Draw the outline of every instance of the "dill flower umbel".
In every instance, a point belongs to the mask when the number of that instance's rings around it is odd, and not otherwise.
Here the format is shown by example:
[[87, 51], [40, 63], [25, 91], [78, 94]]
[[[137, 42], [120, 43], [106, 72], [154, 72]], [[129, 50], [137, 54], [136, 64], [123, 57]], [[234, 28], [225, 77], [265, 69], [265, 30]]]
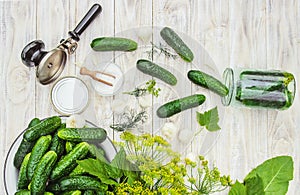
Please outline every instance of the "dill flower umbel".
[[222, 176], [216, 167], [209, 168], [208, 162], [203, 156], [199, 156], [197, 162], [187, 158], [182, 159], [178, 153], [172, 151], [170, 144], [166, 140], [159, 136], [153, 136], [149, 134], [135, 135], [126, 131], [120, 136], [123, 141], [118, 145], [123, 147], [126, 152], [126, 159], [138, 166], [139, 178], [132, 183], [122, 182], [114, 188], [114, 194], [145, 194], [154, 195], [159, 194], [163, 195], [176, 194], [210, 194], [214, 192], [222, 191], [232, 184], [229, 176]]

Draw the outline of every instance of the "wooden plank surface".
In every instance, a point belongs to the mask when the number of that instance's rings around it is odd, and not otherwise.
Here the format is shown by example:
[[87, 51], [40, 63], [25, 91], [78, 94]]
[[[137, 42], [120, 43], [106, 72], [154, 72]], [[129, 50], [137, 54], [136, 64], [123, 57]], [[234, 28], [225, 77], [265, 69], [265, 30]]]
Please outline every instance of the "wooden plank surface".
[[[33, 0], [13, 1], [0, 1], [0, 65], [1, 92], [0, 97], [1, 104], [0, 121], [0, 148], [1, 156], [5, 157], [13, 141], [33, 117], [46, 117], [51, 115], [58, 114], [53, 108], [50, 102], [50, 90], [53, 85], [41, 86], [35, 78], [35, 69], [27, 69], [21, 62], [20, 55], [22, 48], [29, 42], [35, 39], [40, 39], [45, 42], [46, 50], [50, 50], [58, 45], [60, 39], [68, 37], [68, 31], [73, 30], [92, 4], [97, 2], [102, 5], [103, 9], [99, 17], [82, 35], [76, 53], [69, 56], [63, 75], [74, 75], [84, 80], [91, 90], [90, 78], [79, 75], [79, 68], [83, 66], [90, 66], [87, 60], [92, 52], [89, 45], [92, 39], [102, 36], [113, 36], [126, 34], [126, 30], [139, 29], [149, 27], [150, 31], [138, 32], [132, 36], [143, 34], [137, 41], [142, 45], [151, 42], [162, 42], [159, 36], [155, 36], [152, 27], [158, 27], [169, 26], [189, 40], [196, 53], [195, 64], [189, 65], [182, 62], [182, 72], [186, 72], [193, 68], [197, 68], [217, 73], [217, 77], [221, 79], [223, 70], [227, 68], [281, 69], [293, 73], [297, 81], [300, 74], [299, 64], [300, 16], [300, 3], [295, 0], [273, 1], [212, 0], [116, 0], [112, 1], [102, 0], [91, 0], [87, 1], [71, 0], [38, 1]], [[202, 143], [207, 134], [200, 134], [182, 155], [192, 152], [198, 154], [204, 151], [209, 161], [219, 167], [222, 173], [231, 175], [231, 179], [242, 179], [250, 170], [265, 160], [274, 156], [283, 154], [293, 156], [295, 172], [294, 179], [290, 184], [288, 195], [300, 194], [300, 137], [298, 133], [300, 126], [298, 82], [296, 82], [296, 96], [293, 106], [285, 111], [263, 110], [248, 109], [222, 106], [219, 98], [193, 85], [176, 89], [179, 94], [207, 93], [213, 103], [217, 102], [220, 114], [222, 130], [214, 137], [210, 138], [215, 141], [207, 151], [197, 144]], [[115, 101], [122, 96], [108, 97], [103, 97], [90, 90], [91, 94], [90, 104], [87, 110], [83, 114], [86, 118], [100, 126], [107, 128], [112, 124], [116, 115], [111, 109]], [[147, 56], [137, 53], [124, 55], [114, 61], [121, 64], [122, 70], [126, 72], [134, 67], [136, 58]], [[200, 108], [187, 111], [184, 115], [191, 117], [184, 124], [186, 128], [194, 130], [198, 128], [195, 122], [195, 112], [214, 106], [209, 103]], [[146, 127], [153, 130], [163, 125], [165, 121], [161, 120]], [[137, 82], [145, 78], [137, 73], [128, 82]], [[102, 60], [115, 58], [120, 53], [108, 53]], [[3, 177], [0, 178], [0, 194], [5, 194], [3, 183]], [[109, 129], [109, 137], [118, 140], [118, 135]], [[153, 99], [153, 105], [161, 103], [163, 99]], [[145, 34], [150, 32], [151, 36], [145, 40]], [[203, 63], [210, 63], [212, 68], [206, 67]], [[172, 63], [170, 59], [164, 61], [165, 64]], [[4, 157], [0, 164], [2, 172]], [[173, 73], [177, 74], [178, 69], [174, 68]], [[226, 194], [226, 191], [219, 194]]]
[[1, 130], [0, 143], [1, 160], [0, 165], [1, 169], [0, 188], [0, 193], [5, 195], [3, 177], [3, 168], [6, 154], [14, 140], [24, 129], [28, 124], [28, 123], [35, 115], [35, 91], [36, 93], [35, 87], [36, 83], [34, 69], [28, 70], [22, 63], [20, 57], [23, 46], [24, 46], [34, 38], [35, 40], [36, 32], [30, 28], [36, 26], [36, 5], [35, 1], [2, 1], [0, 4], [1, 9], [0, 24], [0, 37], [1, 45], [0, 72], [1, 88], [0, 99], [2, 103], [0, 107], [0, 124]]

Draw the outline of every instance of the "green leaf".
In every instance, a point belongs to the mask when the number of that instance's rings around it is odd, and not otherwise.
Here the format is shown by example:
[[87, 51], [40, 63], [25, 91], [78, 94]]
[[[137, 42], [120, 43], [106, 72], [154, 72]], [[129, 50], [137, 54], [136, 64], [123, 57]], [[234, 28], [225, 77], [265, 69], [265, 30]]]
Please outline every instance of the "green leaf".
[[122, 171], [124, 164], [126, 160], [126, 154], [124, 148], [122, 147], [115, 156], [113, 160], [111, 161], [110, 166], [109, 165], [110, 170], [105, 169], [108, 171], [109, 176], [114, 178], [118, 178], [122, 177], [123, 173]]
[[205, 126], [208, 131], [216, 131], [221, 129], [218, 124], [219, 120], [218, 112], [217, 107], [216, 107], [212, 109], [204, 112], [203, 114], [198, 112], [196, 113], [197, 115], [197, 120], [200, 126]]
[[251, 182], [255, 181], [250, 179], [257, 177], [258, 175], [261, 179], [263, 183], [263, 191], [264, 191], [266, 195], [272, 194], [273, 195], [279, 195], [286, 194], [289, 185], [289, 181], [293, 179], [293, 159], [289, 156], [279, 156], [274, 158], [273, 158], [266, 161], [254, 169], [248, 174], [244, 180], [249, 185], [251, 185]]
[[128, 160], [126, 160], [125, 164], [124, 162], [124, 167], [125, 165], [123, 172], [124, 170], [124, 174], [127, 178], [127, 183], [128, 183], [132, 185], [133, 185], [133, 183], [139, 179], [140, 173], [138, 166], [132, 163]]
[[93, 154], [96, 158], [97, 159], [101, 160], [106, 163], [109, 163], [105, 157], [105, 153], [103, 149], [102, 148], [98, 148], [98, 147], [92, 144], [89, 145], [89, 150], [91, 154]]
[[247, 195], [246, 186], [245, 186], [241, 183], [237, 181], [235, 183], [231, 188], [229, 192], [229, 195]]
[[105, 168], [105, 165], [108, 165], [102, 161], [98, 159], [94, 159], [88, 158], [90, 159], [86, 159], [78, 161], [77, 162], [84, 170], [90, 174], [95, 176], [99, 178], [102, 182], [106, 184], [113, 185], [117, 184], [117, 182], [112, 179], [108, 176], [108, 173]]
[[250, 178], [245, 181], [245, 185], [247, 190], [247, 195], [257, 195], [257, 194], [261, 195], [265, 195], [263, 184], [263, 180], [258, 175], [255, 177]]

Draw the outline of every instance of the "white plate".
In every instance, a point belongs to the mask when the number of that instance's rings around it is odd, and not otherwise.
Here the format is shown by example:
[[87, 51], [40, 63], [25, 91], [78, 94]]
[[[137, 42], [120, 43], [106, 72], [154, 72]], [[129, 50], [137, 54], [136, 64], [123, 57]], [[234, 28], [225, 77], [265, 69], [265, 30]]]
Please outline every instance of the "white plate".
[[[25, 129], [15, 140], [11, 146], [6, 157], [4, 165], [4, 182], [6, 193], [9, 195], [13, 195], [17, 190], [17, 186], [18, 176], [19, 170], [14, 167], [13, 162], [14, 156], [22, 140]], [[107, 139], [103, 141], [100, 145], [103, 149], [105, 151], [106, 157], [110, 162], [113, 159], [117, 152], [111, 140], [107, 137]], [[92, 127], [98, 127], [92, 123], [88, 121], [86, 121], [87, 126]], [[61, 117], [63, 121], [67, 118]]]

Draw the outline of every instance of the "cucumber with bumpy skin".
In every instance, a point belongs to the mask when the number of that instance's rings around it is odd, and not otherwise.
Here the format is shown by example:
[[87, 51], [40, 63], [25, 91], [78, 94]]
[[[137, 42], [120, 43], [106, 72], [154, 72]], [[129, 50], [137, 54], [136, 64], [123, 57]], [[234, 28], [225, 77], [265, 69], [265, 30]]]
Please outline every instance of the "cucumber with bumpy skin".
[[107, 135], [107, 133], [104, 129], [100, 128], [65, 128], [60, 130], [59, 129], [58, 134], [59, 138], [63, 139], [63, 140], [76, 142], [87, 141], [93, 141], [102, 142], [106, 139]]
[[179, 99], [171, 101], [159, 107], [157, 111], [157, 116], [161, 118], [167, 118], [172, 116], [178, 113], [187, 109], [195, 107], [200, 105], [204, 103], [205, 99], [206, 99], [204, 95], [198, 94], [189, 96]]
[[[26, 189], [24, 189], [22, 190], [18, 191], [14, 194], [17, 195], [31, 195], [31, 194], [30, 190]], [[55, 195], [53, 193], [49, 192], [44, 192], [44, 194], [42, 195]]]
[[178, 55], [184, 60], [188, 62], [191, 62], [194, 58], [193, 52], [190, 49], [183, 41], [179, 36], [179, 35], [175, 33], [172, 29], [168, 27], [164, 27], [160, 32], [161, 37], [165, 40], [168, 45], [173, 48]]
[[27, 176], [29, 180], [31, 180], [37, 165], [43, 156], [47, 151], [50, 145], [52, 137], [50, 136], [52, 135], [48, 135], [46, 136], [42, 136], [38, 139], [31, 152], [27, 167]]
[[88, 173], [88, 172], [84, 170], [86, 169], [84, 169], [79, 165], [77, 165], [72, 171], [69, 175], [70, 176], [82, 175]]
[[[20, 145], [19, 146], [16, 153], [15, 152], [14, 161], [14, 166], [18, 169], [19, 169], [24, 158], [26, 154], [28, 154], [32, 149], [35, 143], [36, 142], [30, 142], [26, 140], [23, 138]], [[40, 119], [36, 118], [35, 118], [30, 121], [30, 122], [27, 129], [36, 125], [39, 123], [40, 123]]]
[[26, 189], [23, 189], [18, 191], [14, 194], [17, 195], [31, 195], [31, 194], [30, 190]]
[[48, 151], [41, 159], [38, 164], [34, 172], [32, 180], [30, 186], [30, 190], [32, 195], [37, 195], [42, 194], [45, 192], [46, 186], [47, 181], [50, 174], [56, 162], [57, 158], [57, 154], [53, 151]]
[[222, 83], [218, 80], [212, 76], [205, 73], [201, 71], [197, 70], [191, 70], [188, 72], [188, 76], [189, 80], [196, 84], [201, 86], [214, 92], [222, 97], [226, 96], [229, 92], [228, 88]]
[[93, 40], [92, 41], [90, 45], [93, 50], [98, 51], [133, 51], [137, 49], [137, 43], [134, 41], [130, 39], [118, 37], [101, 37]]
[[51, 183], [47, 188], [49, 191], [59, 193], [64, 191], [75, 190], [73, 189], [82, 190], [96, 190], [105, 191], [109, 188], [108, 187], [107, 185], [102, 183], [99, 179], [93, 177], [87, 176], [67, 176], [69, 177], [65, 177], [56, 182]]
[[76, 161], [81, 159], [85, 157], [88, 154], [89, 150], [89, 144], [85, 142], [80, 142], [82, 143], [77, 144], [69, 153], [60, 160], [59, 160], [57, 164], [52, 171], [51, 176], [50, 174], [50, 179], [53, 180], [59, 179], [67, 175], [77, 166], [77, 162]]
[[42, 121], [38, 124], [32, 127], [31, 127], [25, 132], [23, 137], [28, 141], [32, 141], [36, 140], [40, 137], [46, 135], [48, 135], [54, 132], [60, 127], [61, 123], [61, 118], [57, 116], [53, 116]]
[[69, 141], [66, 141], [65, 144], [65, 149], [66, 153], [69, 153], [71, 150], [72, 152], [72, 150], [76, 145], [77, 143]]
[[74, 191], [68, 191], [61, 194], [63, 195], [80, 195], [83, 193], [79, 190], [72, 190]]
[[27, 167], [30, 155], [32, 154], [30, 153], [28, 153], [24, 158], [20, 168], [18, 179], [17, 188], [18, 190], [25, 189], [29, 186], [28, 185], [30, 182], [27, 176]]
[[57, 132], [56, 132], [53, 137], [52, 140], [50, 147], [50, 150], [55, 151], [59, 157], [62, 156], [65, 150], [65, 141], [59, 138], [57, 134]]
[[[53, 137], [51, 142], [50, 149], [51, 150], [55, 151], [57, 153], [58, 157], [61, 157], [65, 150], [65, 141], [59, 138], [58, 136], [58, 132], [55, 132], [55, 133]], [[62, 124], [58, 130], [59, 130], [66, 127], [66, 123]]]
[[83, 195], [95, 195], [94, 191], [92, 190], [88, 190], [84, 191]]
[[148, 60], [144, 59], [141, 59], [137, 61], [136, 65], [137, 69], [144, 73], [157, 78], [173, 86], [177, 84], [177, 79], [172, 73], [160, 66]]

